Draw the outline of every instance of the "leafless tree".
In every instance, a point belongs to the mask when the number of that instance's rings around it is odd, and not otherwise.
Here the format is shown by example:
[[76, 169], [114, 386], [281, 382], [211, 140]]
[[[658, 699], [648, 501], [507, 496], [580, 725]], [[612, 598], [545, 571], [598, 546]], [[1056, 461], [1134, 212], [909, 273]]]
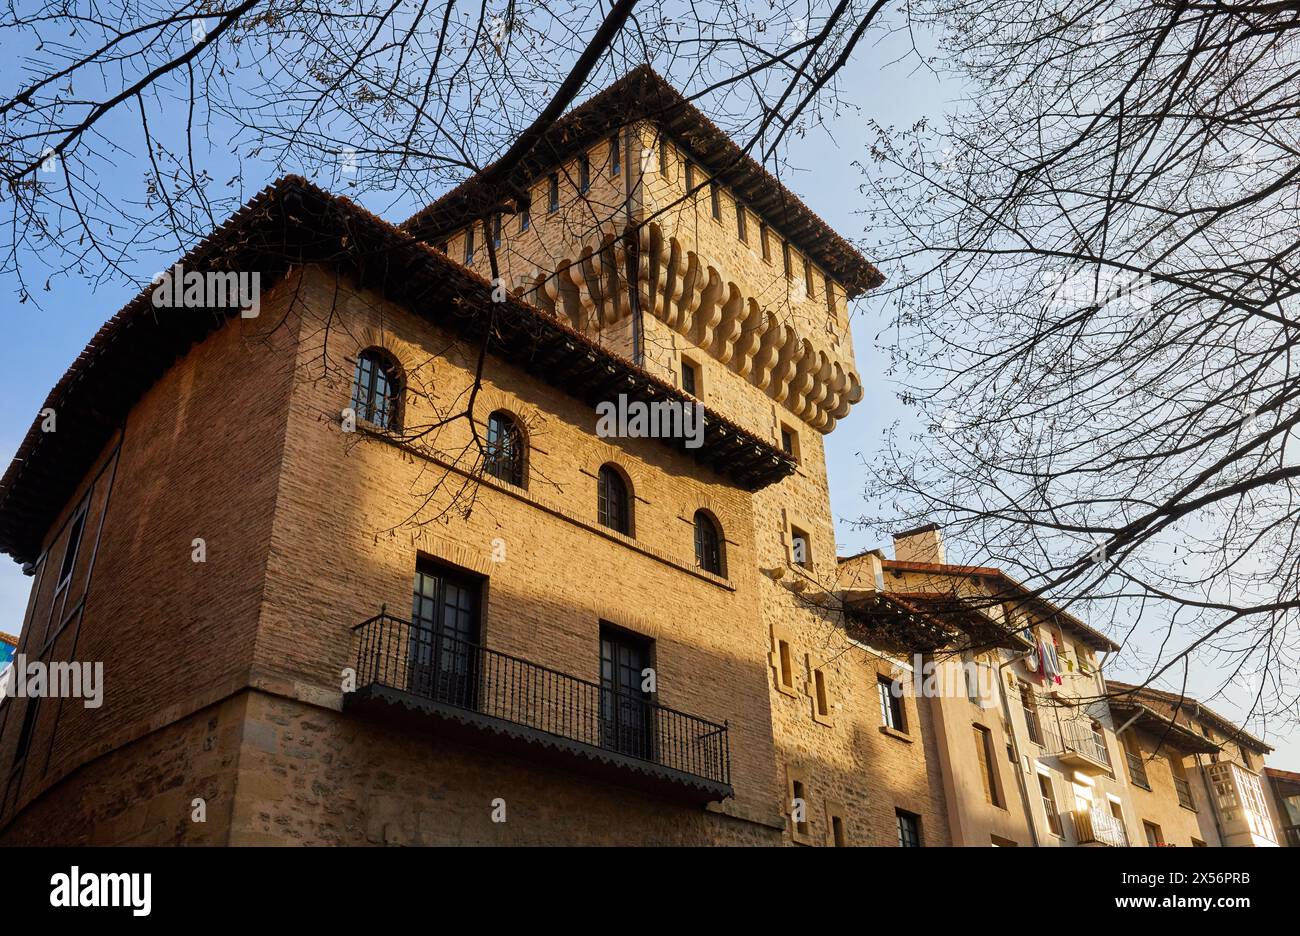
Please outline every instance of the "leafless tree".
[[[18, 81], [0, 97], [0, 171], [4, 178], [0, 271], [15, 284], [20, 302], [36, 302], [64, 276], [140, 282], [207, 234], [254, 189], [285, 172], [296, 172], [355, 198], [379, 213], [395, 206], [410, 213], [456, 182], [477, 174], [481, 198], [472, 208], [481, 222], [514, 210], [525, 196], [520, 172], [556, 119], [584, 96], [645, 62], [659, 66], [724, 128], [746, 141], [745, 149], [780, 173], [784, 141], [822, 119], [838, 98], [838, 73], [882, 9], [884, 1], [816, 0], [781, 8], [758, 8], [733, 0], [702, 3], [570, 0], [559, 4], [530, 0], [458, 5], [454, 0], [362, 0], [333, 4], [286, 0], [157, 0], [99, 3], [50, 0], [10, 5], [0, 17], [0, 42], [18, 63]], [[474, 387], [451, 408], [437, 409], [429, 422], [401, 427], [406, 444], [434, 449], [439, 428], [467, 419], [474, 441], [464, 456], [483, 464], [486, 453], [474, 417], [485, 349], [480, 347]], [[462, 513], [472, 508], [474, 487], [441, 475], [431, 480], [421, 504], [441, 498]], [[352, 377], [331, 358], [325, 341], [318, 378], [345, 381]], [[498, 279], [498, 257], [488, 242], [492, 280]], [[320, 332], [344, 326], [326, 314]], [[408, 380], [417, 393], [423, 376], [413, 372]], [[416, 508], [412, 523], [431, 519]]]
[[1127, 646], [1128, 664], [1176, 689], [1193, 657], [1216, 669], [1223, 685], [1250, 686], [1256, 716], [1297, 715], [1298, 514], [1300, 375], [1296, 360], [1297, 240], [1300, 236], [1300, 2], [1093, 0], [1072, 4], [1014, 0], [991, 5], [935, 0], [910, 4], [907, 26], [942, 37], [930, 64], [970, 91], [947, 124], [922, 123], [901, 131], [882, 127], [864, 174], [882, 263], [891, 275], [889, 326], [882, 333], [904, 401], [915, 407], [919, 429], [895, 428], [871, 475], [870, 493], [880, 507], [862, 523], [877, 528], [938, 519], [957, 554], [1022, 572], [1033, 585], [1120, 638], [1157, 634]]

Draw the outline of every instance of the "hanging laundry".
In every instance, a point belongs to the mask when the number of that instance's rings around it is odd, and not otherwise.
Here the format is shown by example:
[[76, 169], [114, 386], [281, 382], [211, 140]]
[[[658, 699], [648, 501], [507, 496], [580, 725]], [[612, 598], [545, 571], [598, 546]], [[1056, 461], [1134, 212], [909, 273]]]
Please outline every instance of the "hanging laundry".
[[1041, 675], [1045, 683], [1050, 681], [1058, 685], [1062, 683], [1060, 662], [1054, 644], [1041, 640], [1038, 645], [1038, 653], [1041, 663]]

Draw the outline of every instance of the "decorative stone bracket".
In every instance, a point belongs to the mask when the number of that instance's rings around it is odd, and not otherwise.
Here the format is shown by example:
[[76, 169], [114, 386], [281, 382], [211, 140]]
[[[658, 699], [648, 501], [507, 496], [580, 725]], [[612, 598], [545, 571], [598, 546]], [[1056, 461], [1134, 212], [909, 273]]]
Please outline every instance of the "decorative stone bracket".
[[[784, 322], [691, 251], [685, 250], [677, 239], [665, 236], [659, 224], [650, 223], [639, 230], [638, 289], [641, 307], [769, 395], [814, 428], [827, 434], [864, 394], [859, 376]], [[525, 284], [526, 297], [544, 310], [568, 318], [577, 330], [590, 334], [615, 324], [630, 315], [631, 307], [627, 276], [627, 246], [624, 240], [608, 233], [597, 247], [586, 246], [578, 258], [562, 261], [554, 275], [538, 274]]]

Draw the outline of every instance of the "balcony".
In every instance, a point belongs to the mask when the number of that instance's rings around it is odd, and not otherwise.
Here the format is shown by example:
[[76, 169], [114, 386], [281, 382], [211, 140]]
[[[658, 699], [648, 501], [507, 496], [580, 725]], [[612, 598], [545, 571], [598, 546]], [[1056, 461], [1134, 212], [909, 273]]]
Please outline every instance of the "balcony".
[[1126, 752], [1126, 761], [1131, 782], [1137, 786], [1150, 792], [1151, 788], [1142, 755]]
[[1088, 774], [1108, 774], [1111, 770], [1111, 761], [1102, 735], [1091, 730], [1089, 726], [1067, 722], [1058, 726], [1059, 734], [1040, 723], [1039, 728], [1043, 738], [1042, 747], [1045, 754], [1057, 756], [1062, 764], [1074, 767]]
[[1184, 778], [1173, 776], [1173, 782], [1177, 795], [1180, 806], [1195, 812], [1196, 806], [1191, 791], [1189, 782]]
[[1074, 815], [1076, 835], [1079, 846], [1094, 846], [1125, 847], [1129, 845], [1125, 828], [1120, 820], [1104, 810], [1093, 807], [1087, 810], [1075, 810]]
[[534, 760], [574, 768], [620, 783], [701, 805], [731, 796], [728, 727], [468, 642], [383, 613], [352, 628], [359, 638], [356, 690], [345, 695], [345, 710], [367, 711], [436, 727], [440, 736], [460, 738], [470, 743], [517, 753]]

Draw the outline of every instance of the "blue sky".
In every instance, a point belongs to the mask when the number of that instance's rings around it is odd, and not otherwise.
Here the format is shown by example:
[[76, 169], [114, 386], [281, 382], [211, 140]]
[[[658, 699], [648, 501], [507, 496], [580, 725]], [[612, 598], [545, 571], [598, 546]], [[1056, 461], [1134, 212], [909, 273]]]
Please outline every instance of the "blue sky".
[[[829, 125], [829, 134], [815, 130], [791, 142], [788, 171], [782, 179], [824, 219], [848, 237], [862, 237], [865, 196], [859, 192], [860, 173], [852, 164], [865, 156], [870, 137], [869, 122], [904, 127], [923, 117], [938, 117], [960, 97], [961, 89], [944, 84], [928, 70], [917, 68], [915, 60], [896, 62], [907, 50], [896, 40], [860, 47], [844, 78], [844, 97], [857, 108], [847, 108]], [[0, 293], [8, 299], [6, 341], [0, 344], [0, 372], [5, 375], [4, 407], [0, 408], [0, 455], [7, 465], [48, 391], [101, 324], [135, 294], [137, 287], [118, 281], [95, 288], [82, 277], [57, 277], [39, 298], [42, 308], [17, 304], [15, 283], [0, 277]], [[865, 384], [865, 397], [827, 439], [832, 505], [840, 554], [877, 546], [892, 548], [850, 528], [847, 523], [872, 509], [863, 500], [864, 463], [871, 458], [887, 425], [902, 419], [905, 434], [919, 430], [895, 396], [897, 388], [882, 375], [884, 356], [876, 349], [876, 336], [886, 324], [881, 301], [868, 297], [858, 302], [853, 321], [858, 368]], [[0, 630], [15, 631], [21, 623], [31, 582], [14, 563], [0, 557]], [[301, 167], [245, 162], [243, 169], [247, 196], [283, 172], [302, 171]], [[1269, 763], [1300, 769], [1300, 731], [1287, 738], [1273, 735], [1267, 739], [1279, 748]], [[363, 198], [363, 203], [392, 220], [401, 220], [417, 206]], [[1216, 698], [1209, 704], [1227, 717], [1240, 718], [1246, 698]], [[4, 96], [9, 97], [19, 78], [13, 68], [15, 57], [7, 56], [0, 68]], [[1213, 673], [1192, 672], [1191, 691], [1207, 694], [1213, 685]], [[163, 264], [151, 258], [134, 273], [144, 281]], [[1132, 679], [1138, 673], [1120, 670], [1111, 675]], [[126, 166], [124, 172], [135, 174], [142, 167]], [[213, 152], [220, 153], [221, 141], [213, 141]]]

